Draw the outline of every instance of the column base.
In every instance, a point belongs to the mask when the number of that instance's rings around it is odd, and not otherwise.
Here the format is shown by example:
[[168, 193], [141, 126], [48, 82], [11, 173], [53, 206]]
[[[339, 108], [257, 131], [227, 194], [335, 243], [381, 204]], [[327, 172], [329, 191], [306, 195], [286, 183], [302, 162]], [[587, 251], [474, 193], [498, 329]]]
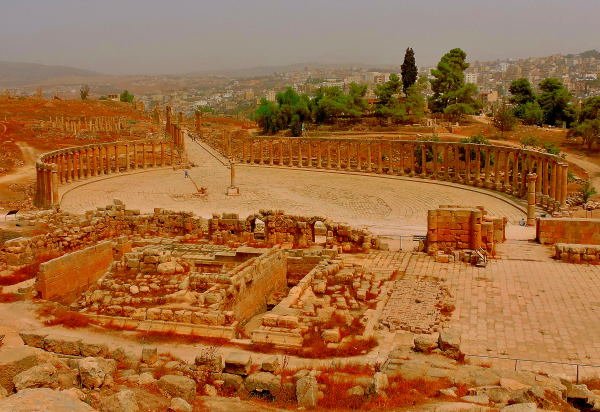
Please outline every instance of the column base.
[[240, 192], [239, 187], [235, 186], [231, 186], [227, 188], [226, 195], [229, 196], [239, 196], [240, 194]]

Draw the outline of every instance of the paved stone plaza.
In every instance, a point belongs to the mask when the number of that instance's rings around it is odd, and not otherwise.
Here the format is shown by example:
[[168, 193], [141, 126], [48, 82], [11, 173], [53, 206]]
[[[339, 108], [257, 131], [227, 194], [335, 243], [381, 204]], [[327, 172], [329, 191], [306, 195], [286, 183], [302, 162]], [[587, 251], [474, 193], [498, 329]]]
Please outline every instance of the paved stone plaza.
[[[245, 166], [236, 166], [236, 183], [240, 188], [241, 196], [226, 196], [225, 191], [229, 183], [229, 171], [222, 161], [199, 145], [188, 140], [189, 160], [198, 166], [190, 169], [190, 179], [185, 178], [182, 170], [163, 169], [125, 175], [118, 175], [102, 180], [90, 180], [61, 188], [64, 194], [61, 205], [62, 210], [79, 213], [109, 203], [114, 197], [124, 201], [128, 206], [150, 212], [154, 207], [192, 211], [201, 216], [208, 217], [214, 212], [233, 212], [245, 216], [256, 212], [261, 209], [280, 209], [290, 214], [317, 215], [359, 226], [367, 226], [374, 232], [382, 234], [411, 234], [415, 232], [424, 232], [426, 227], [426, 211], [442, 204], [483, 205], [492, 215], [505, 216], [511, 222], [516, 222], [525, 215], [520, 209], [502, 199], [499, 194], [489, 195], [484, 191], [425, 180], [337, 173], [327, 173], [323, 171]], [[196, 185], [208, 188], [208, 195], [202, 198], [194, 196]]]

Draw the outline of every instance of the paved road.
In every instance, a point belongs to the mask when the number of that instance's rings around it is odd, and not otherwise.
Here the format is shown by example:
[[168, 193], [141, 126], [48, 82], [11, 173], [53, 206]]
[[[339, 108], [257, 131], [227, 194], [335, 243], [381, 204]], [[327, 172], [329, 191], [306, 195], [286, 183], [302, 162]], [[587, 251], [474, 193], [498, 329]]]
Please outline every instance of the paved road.
[[[229, 169], [198, 144], [188, 141], [189, 160], [198, 166], [190, 169], [191, 179], [186, 179], [182, 170], [163, 169], [134, 174], [117, 176], [76, 187], [69, 191], [73, 186], [65, 187], [61, 206], [63, 210], [80, 213], [111, 202], [114, 197], [124, 201], [127, 207], [149, 212], [155, 207], [177, 210], [192, 211], [198, 215], [208, 217], [214, 212], [233, 212], [245, 217], [262, 209], [279, 209], [291, 214], [317, 215], [358, 226], [365, 226], [380, 234], [409, 234], [426, 230], [426, 211], [443, 204], [483, 205], [493, 214], [507, 217], [512, 222], [517, 222], [524, 214], [515, 206], [484, 193], [417, 180], [403, 180], [395, 178], [333, 173], [313, 170], [274, 168], [240, 165], [236, 166], [236, 182], [241, 192], [241, 196], [226, 196], [225, 191], [229, 183]], [[206, 187], [209, 194], [203, 198], [195, 196], [195, 185]]]

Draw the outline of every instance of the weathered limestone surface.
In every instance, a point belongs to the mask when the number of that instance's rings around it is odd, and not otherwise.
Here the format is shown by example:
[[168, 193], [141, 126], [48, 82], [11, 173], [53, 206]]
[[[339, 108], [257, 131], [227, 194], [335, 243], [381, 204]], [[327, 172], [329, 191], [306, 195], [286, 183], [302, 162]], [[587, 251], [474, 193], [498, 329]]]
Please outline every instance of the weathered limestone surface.
[[537, 218], [536, 235], [537, 241], [543, 244], [565, 243], [574, 244], [600, 245], [600, 219], [572, 218]]
[[113, 261], [113, 242], [105, 241], [98, 244], [51, 260], [40, 265], [40, 271], [37, 279], [36, 288], [43, 299], [59, 301], [65, 303], [69, 303], [77, 298], [79, 294], [88, 288], [100, 278], [109, 268]]

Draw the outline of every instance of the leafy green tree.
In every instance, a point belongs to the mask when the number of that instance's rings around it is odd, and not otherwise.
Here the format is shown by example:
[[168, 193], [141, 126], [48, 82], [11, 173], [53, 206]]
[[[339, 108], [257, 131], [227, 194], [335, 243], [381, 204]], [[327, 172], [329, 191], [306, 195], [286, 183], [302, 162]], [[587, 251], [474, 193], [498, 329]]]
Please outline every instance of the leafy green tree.
[[378, 100], [375, 106], [375, 112], [376, 116], [384, 118], [390, 118], [396, 121], [402, 121], [406, 119], [406, 108], [401, 104], [398, 96], [401, 88], [401, 84], [399, 76], [395, 74], [391, 74], [388, 82], [378, 85], [375, 90], [375, 94]]
[[528, 102], [518, 106], [515, 109], [515, 116], [522, 120], [523, 124], [530, 125], [541, 125], [543, 122], [543, 112], [537, 100], [532, 102]]
[[555, 126], [565, 122], [568, 128], [575, 119], [575, 111], [572, 105], [572, 96], [560, 80], [555, 78], [548, 78], [541, 81], [539, 87], [541, 92], [538, 98], [538, 101], [543, 112], [544, 122], [546, 124]]
[[270, 102], [263, 98], [254, 115], [255, 120], [262, 128], [264, 133], [273, 134], [281, 130], [290, 129], [293, 136], [301, 136], [304, 122], [310, 119], [309, 100], [308, 96], [304, 95], [300, 95], [290, 87], [276, 95], [276, 102]]
[[472, 84], [465, 84], [464, 71], [470, 66], [466, 61], [466, 53], [458, 47], [451, 50], [442, 57], [436, 68], [431, 73], [434, 78], [431, 82], [433, 94], [429, 101], [430, 109], [436, 113], [445, 113], [452, 119], [459, 119], [466, 114], [472, 114], [476, 112], [479, 106], [474, 97], [477, 90], [476, 86]]
[[581, 136], [583, 140], [583, 144], [587, 146], [590, 151], [595, 143], [600, 142], [600, 95], [586, 99], [583, 103], [579, 115], [578, 123], [575, 129], [577, 135]]
[[352, 82], [349, 86], [348, 94], [345, 94], [342, 89], [336, 86], [332, 87], [322, 87], [317, 90], [315, 97], [311, 100], [309, 105], [314, 119], [316, 123], [330, 123], [336, 118], [344, 116], [347, 117], [360, 117], [366, 109], [367, 105], [364, 97], [367, 91], [366, 85], [360, 85]]
[[422, 119], [425, 114], [426, 105], [425, 92], [427, 88], [427, 83], [428, 81], [426, 77], [420, 77], [417, 82], [410, 86], [407, 91], [404, 103], [409, 121], [416, 122]]
[[403, 89], [404, 93], [408, 95], [408, 89], [417, 82], [418, 75], [418, 71], [414, 55], [414, 52], [412, 48], [407, 48], [405, 54], [403, 63], [401, 66], [401, 70]]
[[492, 124], [501, 132], [501, 136], [503, 136], [505, 131], [512, 131], [517, 122], [517, 119], [513, 113], [513, 109], [506, 105], [502, 105], [496, 112], [492, 120]]
[[132, 103], [134, 99], [134, 95], [129, 92], [128, 90], [124, 90], [120, 95], [120, 101], [123, 102]]
[[254, 115], [254, 119], [262, 129], [264, 134], [273, 134], [282, 129], [281, 128], [278, 104], [271, 102], [264, 98], [262, 98], [258, 107]]
[[509, 87], [509, 91], [511, 95], [510, 100], [511, 103], [517, 106], [529, 103], [535, 102], [536, 98], [533, 88], [531, 84], [528, 79], [524, 78], [519, 78], [521, 79], [514, 80]]
[[595, 188], [590, 181], [586, 181], [582, 186], [580, 192], [582, 196], [583, 203], [587, 203], [590, 198], [596, 194], [597, 194], [597, 192]]
[[600, 142], [600, 118], [592, 120], [587, 119], [577, 125], [575, 129], [577, 135], [581, 136], [583, 140], [583, 144], [590, 150], [591, 150], [594, 144]]

